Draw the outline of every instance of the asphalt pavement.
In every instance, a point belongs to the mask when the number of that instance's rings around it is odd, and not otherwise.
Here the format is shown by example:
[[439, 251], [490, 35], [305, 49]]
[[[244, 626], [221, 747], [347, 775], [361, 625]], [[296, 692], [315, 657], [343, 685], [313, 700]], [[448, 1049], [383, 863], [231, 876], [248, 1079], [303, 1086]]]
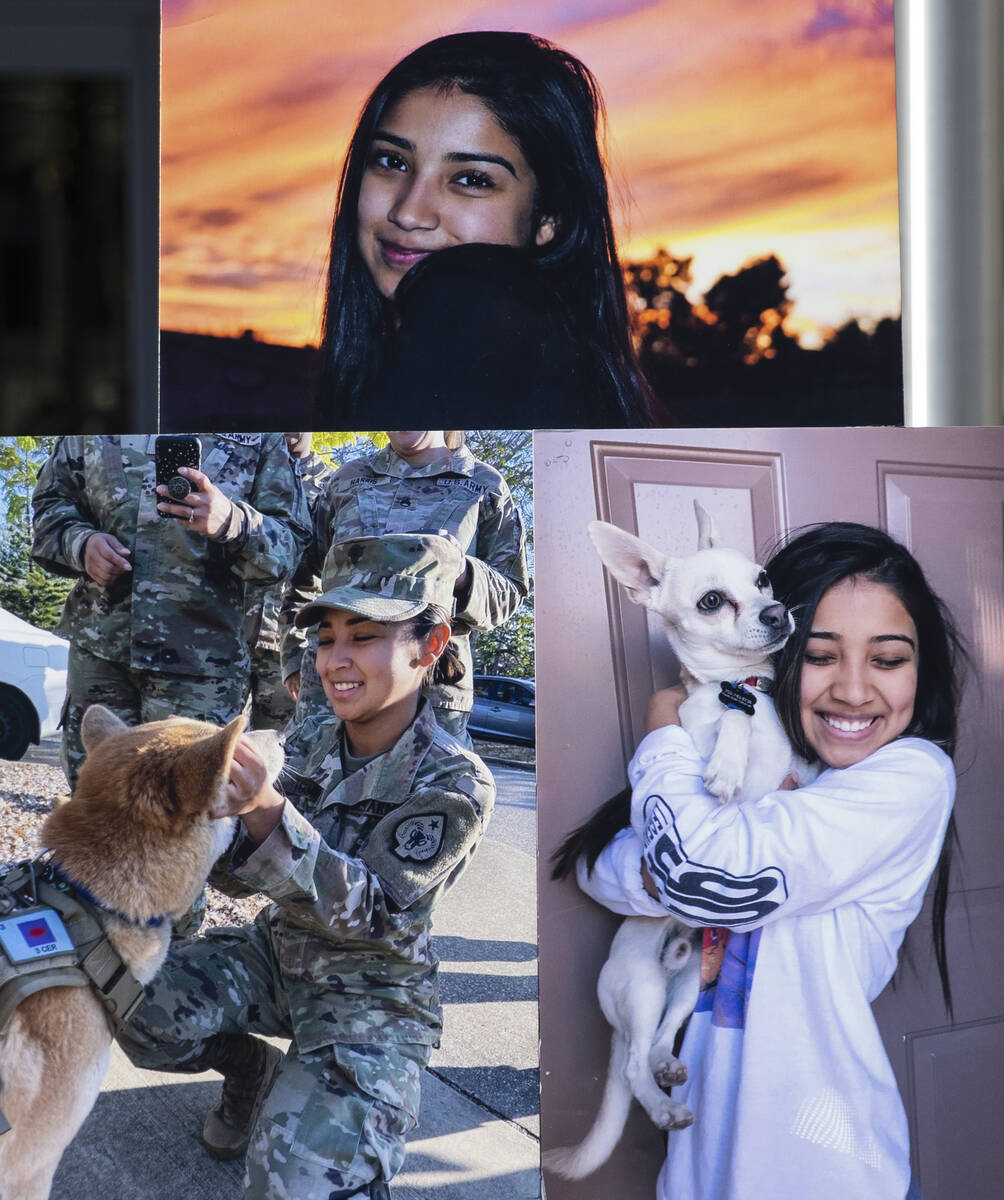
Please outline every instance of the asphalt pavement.
[[[536, 844], [535, 781], [533, 771], [492, 762], [499, 789], [495, 816], [465, 875], [444, 898], [436, 912], [433, 943], [442, 963], [440, 977], [444, 1014], [444, 1037], [424, 1077], [420, 1123], [410, 1137], [404, 1168], [391, 1185], [396, 1200], [535, 1200], [540, 1194], [535, 858]], [[114, 1045], [111, 1065], [96, 1106], [60, 1162], [51, 1200], [241, 1200], [241, 1164], [216, 1163], [203, 1152], [198, 1137], [205, 1114], [219, 1096], [219, 1075], [175, 1075], [137, 1070]], [[45, 745], [29, 755], [37, 761], [49, 761]]]

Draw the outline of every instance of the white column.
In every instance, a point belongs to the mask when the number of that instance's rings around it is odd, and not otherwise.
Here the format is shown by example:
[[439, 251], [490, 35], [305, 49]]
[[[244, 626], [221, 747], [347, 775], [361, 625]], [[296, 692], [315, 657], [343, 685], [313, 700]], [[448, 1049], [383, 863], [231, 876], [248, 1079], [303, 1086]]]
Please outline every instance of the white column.
[[905, 419], [907, 425], [973, 425], [1002, 423], [1002, 324], [1004, 185], [1002, 174], [1002, 0], [895, 0], [900, 228], [904, 346]]

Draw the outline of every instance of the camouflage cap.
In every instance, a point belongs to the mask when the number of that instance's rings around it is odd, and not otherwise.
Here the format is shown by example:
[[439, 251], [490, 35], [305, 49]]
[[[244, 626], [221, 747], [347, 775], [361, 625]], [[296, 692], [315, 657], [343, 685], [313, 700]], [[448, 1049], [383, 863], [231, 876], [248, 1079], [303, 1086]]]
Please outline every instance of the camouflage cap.
[[355, 538], [332, 546], [325, 564], [325, 574], [330, 587], [296, 613], [295, 626], [303, 628], [321, 621], [325, 609], [338, 608], [376, 621], [397, 622], [418, 615], [430, 604], [436, 604], [451, 615], [455, 582], [464, 565], [464, 557], [457, 541], [444, 533], [409, 533]]

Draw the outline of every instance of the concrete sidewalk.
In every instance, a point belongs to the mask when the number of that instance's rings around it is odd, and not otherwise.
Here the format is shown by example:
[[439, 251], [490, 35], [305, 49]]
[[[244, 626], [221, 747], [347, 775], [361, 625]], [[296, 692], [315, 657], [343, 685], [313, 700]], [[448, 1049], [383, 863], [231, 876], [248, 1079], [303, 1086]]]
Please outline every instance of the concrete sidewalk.
[[[442, 963], [440, 980], [445, 1019], [443, 1042], [425, 1073], [420, 1124], [409, 1139], [406, 1165], [391, 1187], [396, 1200], [535, 1200], [539, 1195], [534, 776], [528, 772], [492, 764], [499, 786], [497, 814], [467, 873], [436, 910], [434, 945]], [[202, 1121], [219, 1094], [219, 1075], [176, 1075], [138, 1071], [115, 1046], [110, 1072], [93, 1111], [63, 1159], [52, 1191], [54, 1200], [241, 1200], [241, 1164], [221, 1164], [209, 1158], [198, 1144]]]

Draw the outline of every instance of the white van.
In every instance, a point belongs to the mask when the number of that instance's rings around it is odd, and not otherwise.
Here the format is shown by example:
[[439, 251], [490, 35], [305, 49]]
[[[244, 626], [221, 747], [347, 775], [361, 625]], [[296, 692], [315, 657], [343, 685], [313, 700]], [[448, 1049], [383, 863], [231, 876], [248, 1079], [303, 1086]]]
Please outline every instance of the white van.
[[21, 759], [30, 744], [56, 732], [66, 692], [68, 641], [34, 626], [0, 607], [0, 758]]

